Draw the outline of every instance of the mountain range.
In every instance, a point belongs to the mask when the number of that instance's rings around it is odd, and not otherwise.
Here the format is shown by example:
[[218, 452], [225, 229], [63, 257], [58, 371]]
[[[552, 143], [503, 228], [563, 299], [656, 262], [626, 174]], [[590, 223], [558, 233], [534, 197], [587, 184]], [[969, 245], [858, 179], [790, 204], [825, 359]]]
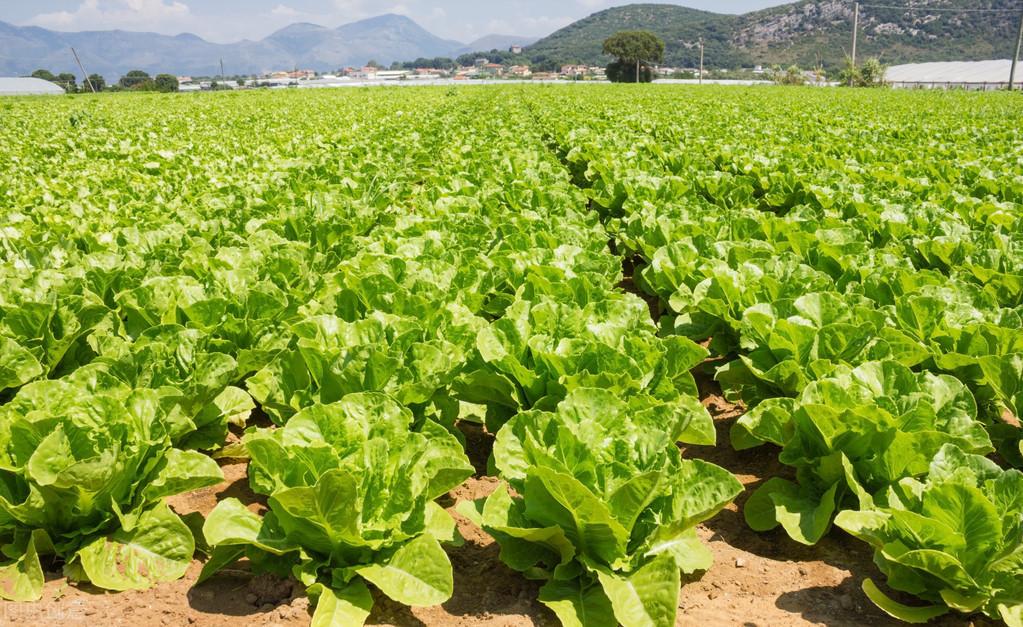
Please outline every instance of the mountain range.
[[103, 75], [113, 81], [134, 68], [152, 73], [167, 72], [182, 75], [214, 76], [220, 74], [221, 59], [228, 75], [297, 68], [329, 71], [348, 66], [361, 66], [373, 60], [383, 65], [420, 58], [453, 57], [477, 50], [534, 43], [535, 38], [491, 34], [468, 44], [439, 38], [404, 16], [387, 14], [333, 28], [304, 23], [292, 24], [259, 41], [246, 40], [229, 44], [212, 43], [192, 34], [170, 36], [153, 33], [112, 31], [59, 32], [31, 26], [22, 27], [0, 22], [0, 75], [26, 75], [40, 68], [78, 74], [70, 49], [75, 48], [88, 72]]
[[[854, 2], [847, 0], [802, 0], [741, 15], [727, 15], [662, 4], [635, 4], [601, 11], [574, 23], [541, 40], [526, 50], [533, 64], [548, 65], [567, 63], [607, 63], [601, 52], [603, 39], [620, 30], [651, 30], [666, 42], [665, 65], [696, 68], [700, 53], [695, 43], [702, 39], [705, 44], [705, 62], [708, 67], [730, 68], [757, 65], [841, 66], [851, 47]], [[891, 6], [900, 5], [908, 8], [879, 8], [865, 3], [861, 10], [858, 50], [859, 57], [876, 56], [888, 64], [935, 61], [963, 61], [1012, 58], [1021, 8], [1018, 0], [891, 0], [877, 5]]]
[[[0, 75], [25, 75], [39, 68], [77, 73], [69, 48], [77, 49], [87, 70], [115, 79], [131, 69], [194, 75], [218, 75], [222, 59], [228, 75], [297, 68], [327, 71], [347, 66], [361, 66], [373, 60], [385, 65], [422, 58], [453, 57], [471, 52], [507, 48], [513, 44], [528, 45], [523, 56], [540, 69], [552, 69], [564, 63], [605, 64], [609, 60], [600, 53], [603, 39], [620, 30], [652, 30], [666, 42], [665, 65], [693, 67], [698, 63], [697, 41], [704, 40], [706, 66], [723, 68], [777, 64], [840, 66], [851, 45], [853, 3], [847, 0], [804, 0], [742, 15], [721, 14], [665, 4], [636, 4], [604, 9], [539, 40], [495, 34], [467, 44], [436, 37], [407, 17], [388, 14], [333, 28], [310, 24], [293, 24], [261, 40], [222, 44], [209, 42], [189, 33], [176, 36], [120, 31], [58, 32], [36, 27], [20, 27], [0, 22]], [[1010, 58], [1015, 43], [1018, 0], [914, 0], [905, 8], [863, 7], [859, 46], [861, 56], [880, 56], [885, 63]], [[983, 12], [974, 9], [997, 9], [1003, 12]]]

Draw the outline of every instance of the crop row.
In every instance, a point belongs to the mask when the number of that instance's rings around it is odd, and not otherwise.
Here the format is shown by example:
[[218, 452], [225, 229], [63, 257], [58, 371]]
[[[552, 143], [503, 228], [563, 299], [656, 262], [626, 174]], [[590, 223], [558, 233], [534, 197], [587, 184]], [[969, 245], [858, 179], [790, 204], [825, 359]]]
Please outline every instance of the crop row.
[[[440, 544], [460, 542], [451, 517], [434, 502], [473, 473], [460, 444], [457, 421], [480, 421], [498, 435], [494, 465], [510, 487], [462, 510], [500, 540], [503, 560], [529, 577], [547, 580], [540, 597], [567, 624], [669, 625], [676, 613], [680, 573], [706, 569], [711, 558], [692, 530], [738, 495], [740, 485], [729, 473], [706, 462], [683, 460], [674, 442], [714, 443], [713, 424], [698, 400], [691, 370], [707, 352], [685, 337], [659, 337], [643, 300], [620, 292], [621, 260], [607, 250], [607, 233], [520, 103], [504, 101], [500, 92], [429, 93], [423, 101], [390, 92], [356, 97], [276, 95], [260, 98], [82, 100], [67, 104], [18, 103], [0, 131], [13, 145], [4, 165], [14, 172], [0, 192], [6, 213], [0, 322], [3, 461], [0, 530], [8, 557], [2, 595], [21, 602], [40, 598], [46, 568], [61, 567], [68, 578], [113, 590], [141, 589], [183, 576], [197, 548], [207, 556], [200, 582], [241, 558], [256, 569], [298, 579], [317, 603], [314, 624], [351, 625], [366, 620], [372, 605], [368, 584], [404, 605], [434, 605], [452, 595], [452, 569]], [[207, 452], [218, 458], [247, 458], [252, 490], [266, 499], [265, 512], [225, 499], [204, 519], [174, 514], [163, 498], [217, 483], [221, 472]]]
[[[45, 567], [110, 590], [140, 589], [183, 576], [197, 550], [205, 559], [201, 581], [236, 562], [302, 582], [316, 602], [315, 625], [361, 625], [372, 609], [371, 586], [402, 604], [434, 606], [452, 595], [453, 577], [443, 545], [461, 542], [452, 519], [435, 501], [472, 474], [457, 423], [479, 422], [496, 435], [491, 471], [505, 481], [492, 496], [458, 510], [497, 539], [504, 563], [543, 584], [539, 597], [567, 625], [669, 625], [675, 622], [681, 574], [707, 570], [712, 560], [693, 530], [740, 494], [740, 483], [717, 465], [681, 457], [677, 443], [714, 445], [715, 426], [700, 402], [691, 370], [713, 356], [724, 393], [749, 410], [732, 428], [733, 447], [776, 446], [795, 478], [772, 477], [746, 501], [745, 517], [756, 532], [779, 527], [800, 543], [814, 544], [835, 524], [872, 544], [889, 587], [927, 599], [929, 606], [901, 606], [868, 582], [865, 592], [888, 613], [917, 622], [954, 609], [1023, 624], [1023, 481], [1018, 417], [1023, 407], [1022, 139], [1011, 121], [1019, 105], [1000, 96], [852, 94], [845, 102], [815, 91], [499, 89], [236, 94], [166, 99], [146, 97], [13, 102], [2, 112], [0, 201], [0, 538], [8, 561], [0, 571], [0, 595], [21, 602], [40, 598]], [[265, 508], [225, 499], [206, 517], [178, 516], [163, 499], [220, 482], [221, 458], [247, 459], [250, 484]], [[646, 301], [619, 288], [627, 278], [659, 304], [654, 322]]]
[[716, 375], [727, 396], [749, 409], [732, 428], [732, 445], [739, 450], [770, 443], [780, 447], [779, 460], [794, 469], [795, 481], [775, 476], [757, 489], [744, 506], [746, 520], [756, 532], [781, 527], [795, 541], [814, 545], [835, 524], [871, 544], [890, 587], [932, 602], [926, 607], [899, 605], [868, 579], [864, 591], [891, 615], [917, 623], [953, 610], [984, 613], [1014, 626], [1023, 622], [1023, 539], [1018, 505], [1023, 476], [984, 458], [997, 450], [1003, 464], [1023, 466], [1019, 421], [1023, 405], [1023, 251], [1019, 131], [1001, 123], [1015, 108], [1013, 101], [895, 96], [883, 102], [860, 94], [842, 102], [800, 94], [801, 101], [787, 101], [772, 92], [750, 92], [743, 106], [709, 110], [710, 101], [695, 99], [679, 117], [644, 115], [674, 105], [671, 93], [649, 93], [641, 107], [585, 102], [571, 94], [557, 107], [536, 99], [532, 106], [554, 149], [600, 213], [621, 254], [634, 259], [636, 284], [662, 303], [661, 334], [705, 341], [723, 363]]

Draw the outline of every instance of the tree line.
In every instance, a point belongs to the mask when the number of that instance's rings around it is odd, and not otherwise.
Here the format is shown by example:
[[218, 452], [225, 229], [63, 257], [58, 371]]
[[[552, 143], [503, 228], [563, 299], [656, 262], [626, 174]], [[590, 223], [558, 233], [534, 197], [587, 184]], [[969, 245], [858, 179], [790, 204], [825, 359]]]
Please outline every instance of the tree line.
[[85, 93], [105, 91], [146, 91], [168, 93], [177, 92], [179, 87], [177, 77], [169, 74], [159, 74], [154, 77], [142, 70], [133, 70], [122, 76], [118, 82], [108, 85], [104, 77], [97, 74], [90, 74], [86, 80], [79, 84], [75, 75], [70, 73], [55, 74], [45, 69], [38, 69], [30, 76], [57, 84], [69, 93]]
[[[622, 31], [608, 38], [603, 45], [603, 53], [617, 59], [605, 68], [607, 77], [611, 82], [651, 82], [653, 78], [653, 65], [662, 62], [665, 50], [665, 43], [654, 34], [648, 31]], [[859, 87], [884, 87], [887, 67], [876, 58], [870, 58], [860, 65], [854, 64], [851, 59], [846, 59], [846, 66], [838, 76], [838, 84]], [[807, 74], [797, 66], [793, 65], [786, 70], [776, 67], [767, 75], [777, 83], [788, 85], [801, 85], [809, 82]], [[824, 81], [825, 76], [822, 68], [817, 73], [816, 82]]]

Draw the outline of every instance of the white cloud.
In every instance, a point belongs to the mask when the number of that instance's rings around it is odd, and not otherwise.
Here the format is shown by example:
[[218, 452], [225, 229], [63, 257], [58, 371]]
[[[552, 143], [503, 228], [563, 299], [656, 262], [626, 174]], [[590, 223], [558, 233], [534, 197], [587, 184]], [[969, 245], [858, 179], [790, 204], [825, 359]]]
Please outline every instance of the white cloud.
[[271, 15], [286, 18], [295, 18], [301, 14], [299, 11], [289, 6], [279, 4], [270, 11]]
[[175, 28], [182, 28], [192, 23], [193, 16], [188, 5], [178, 0], [85, 0], [73, 11], [62, 11], [39, 14], [29, 20], [30, 24], [55, 29], [96, 30], [120, 29], [141, 30], [152, 30], [157, 27], [162, 33]]

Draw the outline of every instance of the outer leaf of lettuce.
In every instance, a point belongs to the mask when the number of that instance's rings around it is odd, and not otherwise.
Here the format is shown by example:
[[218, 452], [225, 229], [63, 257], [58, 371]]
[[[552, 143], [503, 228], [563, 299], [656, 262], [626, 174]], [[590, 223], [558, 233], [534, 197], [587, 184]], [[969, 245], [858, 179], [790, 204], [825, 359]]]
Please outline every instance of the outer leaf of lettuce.
[[540, 590], [539, 600], [556, 614], [564, 627], [616, 627], [618, 622], [611, 603], [600, 584], [586, 584], [580, 579], [573, 580], [550, 580]]
[[14, 562], [0, 566], [0, 597], [11, 601], [20, 602], [36, 601], [41, 598], [45, 580], [36, 548], [34, 537], [30, 536], [24, 551]]
[[92, 583], [103, 588], [113, 590], [144, 590], [157, 583], [175, 580], [183, 576], [190, 565], [195, 548], [193, 538], [187, 526], [163, 503], [149, 510], [140, 517], [138, 528], [132, 532], [119, 531], [106, 538], [99, 539], [85, 546], [78, 554], [83, 569]]
[[669, 555], [664, 555], [648, 562], [633, 572], [626, 574], [618, 574], [601, 569], [597, 573], [600, 583], [611, 602], [615, 617], [619, 623], [625, 627], [653, 627], [672, 624], [675, 619], [677, 609], [680, 585], [679, 569], [674, 559]]
[[358, 627], [364, 624], [372, 611], [373, 601], [370, 591], [361, 580], [354, 580], [342, 589], [334, 589], [319, 583], [315, 584], [307, 589], [307, 594], [315, 601], [316, 607], [311, 623], [311, 627]]
[[450, 598], [453, 591], [453, 582], [451, 566], [446, 554], [436, 539], [428, 535], [423, 535], [403, 545], [383, 564], [372, 564], [355, 569], [359, 575], [375, 585], [389, 597], [401, 603], [412, 606], [427, 606], [440, 604]]

